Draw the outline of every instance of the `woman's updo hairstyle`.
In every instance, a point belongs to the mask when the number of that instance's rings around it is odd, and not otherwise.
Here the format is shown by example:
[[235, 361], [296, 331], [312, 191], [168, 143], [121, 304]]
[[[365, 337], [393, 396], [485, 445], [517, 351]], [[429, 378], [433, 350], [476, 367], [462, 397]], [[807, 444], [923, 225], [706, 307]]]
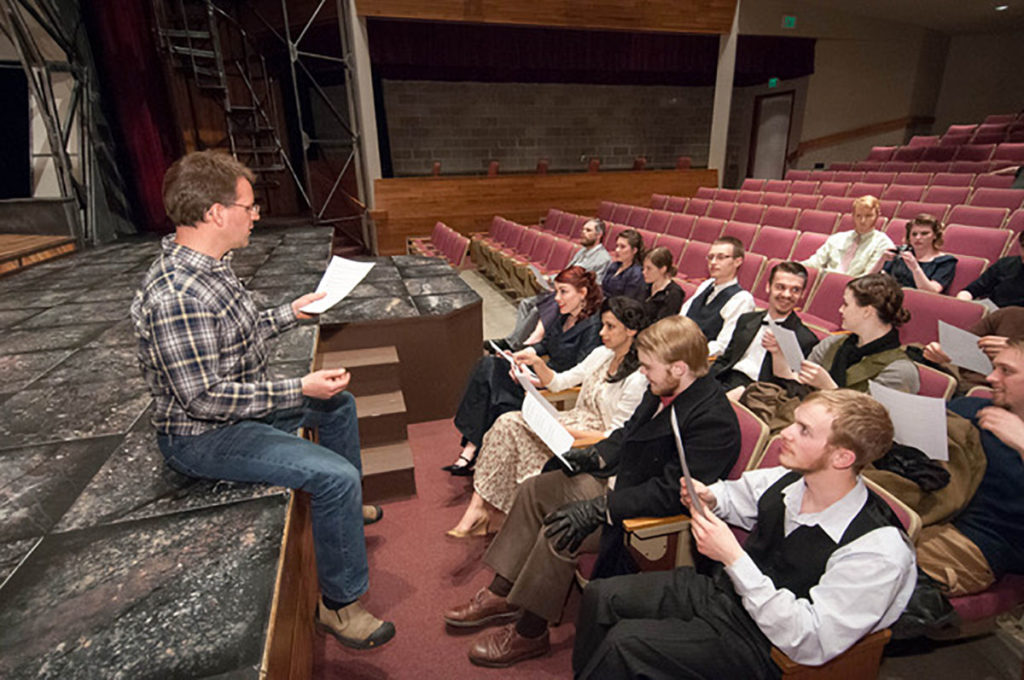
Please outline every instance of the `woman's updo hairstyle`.
[[578, 290], [585, 288], [587, 292], [584, 298], [579, 318], [581, 320], [593, 315], [601, 306], [603, 295], [601, 288], [593, 272], [589, 271], [578, 265], [574, 265], [563, 270], [555, 277], [555, 282], [571, 285]]
[[656, 267], [660, 269], [666, 269], [667, 276], [672, 277], [677, 273], [677, 269], [673, 262], [673, 256], [670, 250], [663, 246], [658, 246], [651, 250], [646, 254], [645, 259], [650, 261]]
[[[642, 304], [637, 300], [624, 296], [615, 296], [604, 300], [601, 309], [601, 313], [609, 312], [628, 329], [639, 332], [648, 326], [650, 322]], [[610, 384], [623, 380], [639, 368], [639, 361], [635, 345], [633, 343], [615, 373], [607, 379]]]
[[636, 229], [628, 228], [616, 235], [616, 240], [620, 239], [624, 239], [630, 247], [635, 249], [635, 253], [633, 259], [632, 265], [642, 265], [645, 254], [645, 248], [642, 236]]
[[882, 272], [863, 276], [850, 281], [846, 286], [851, 292], [859, 306], [872, 306], [876, 311], [880, 320], [884, 323], [897, 327], [910, 320], [910, 312], [902, 307], [904, 296], [903, 291], [896, 279]]

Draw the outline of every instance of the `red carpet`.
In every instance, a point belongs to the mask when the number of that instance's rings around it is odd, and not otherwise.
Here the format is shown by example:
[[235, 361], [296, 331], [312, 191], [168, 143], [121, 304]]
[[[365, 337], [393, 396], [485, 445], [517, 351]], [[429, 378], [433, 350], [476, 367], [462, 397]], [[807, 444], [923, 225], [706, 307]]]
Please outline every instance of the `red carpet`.
[[409, 426], [409, 435], [415, 461], [418, 497], [385, 505], [385, 519], [366, 529], [370, 569], [370, 589], [365, 602], [373, 613], [396, 623], [396, 638], [380, 649], [363, 652], [348, 650], [331, 638], [317, 636], [314, 651], [314, 677], [353, 680], [409, 679], [438, 680], [453, 678], [571, 678], [571, 658], [578, 593], [571, 595], [563, 624], [551, 629], [552, 653], [546, 657], [529, 660], [508, 669], [487, 669], [471, 665], [466, 655], [474, 633], [450, 634], [440, 616], [444, 608], [467, 599], [479, 588], [489, 583], [493, 575], [480, 560], [486, 546], [484, 539], [456, 542], [443, 534], [458, 521], [472, 491], [470, 478], [455, 478], [438, 468], [453, 461], [459, 450], [459, 436], [449, 419]]

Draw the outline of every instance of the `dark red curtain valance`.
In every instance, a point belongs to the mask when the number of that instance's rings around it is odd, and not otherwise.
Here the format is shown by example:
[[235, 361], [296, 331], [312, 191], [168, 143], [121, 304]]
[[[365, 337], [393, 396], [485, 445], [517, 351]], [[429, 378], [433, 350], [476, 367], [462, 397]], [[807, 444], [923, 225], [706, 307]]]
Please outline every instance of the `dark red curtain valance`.
[[[719, 41], [718, 36], [573, 30], [472, 24], [369, 19], [368, 24], [370, 55], [378, 77], [390, 79], [503, 82], [559, 82], [574, 83], [709, 86], [715, 84]], [[767, 36], [739, 36], [735, 85], [747, 85], [767, 81], [770, 77], [793, 78], [814, 73], [814, 39]]]

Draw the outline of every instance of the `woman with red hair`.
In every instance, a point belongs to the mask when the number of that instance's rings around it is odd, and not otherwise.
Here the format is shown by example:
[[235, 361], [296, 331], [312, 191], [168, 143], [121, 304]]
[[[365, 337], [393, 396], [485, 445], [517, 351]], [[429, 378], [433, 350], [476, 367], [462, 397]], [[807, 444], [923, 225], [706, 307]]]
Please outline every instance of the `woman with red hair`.
[[[600, 344], [600, 316], [598, 312], [602, 302], [602, 292], [593, 273], [579, 266], [571, 266], [555, 276], [555, 297], [560, 316], [546, 328], [543, 340], [512, 355], [522, 363], [529, 357], [548, 355], [547, 365], [555, 372], [564, 371], [579, 363]], [[485, 433], [499, 416], [507, 412], [520, 409], [525, 395], [521, 386], [509, 376], [509, 364], [501, 357], [486, 356], [477, 363], [470, 377], [455, 417], [455, 425], [462, 435], [463, 448], [456, 462], [443, 468], [457, 476], [471, 475], [477, 452]]]

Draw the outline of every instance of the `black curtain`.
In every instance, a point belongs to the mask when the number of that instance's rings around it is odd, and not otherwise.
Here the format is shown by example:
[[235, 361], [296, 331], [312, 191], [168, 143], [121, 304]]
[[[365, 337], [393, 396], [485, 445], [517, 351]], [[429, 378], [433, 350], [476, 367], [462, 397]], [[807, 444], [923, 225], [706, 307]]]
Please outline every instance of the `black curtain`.
[[[497, 82], [574, 83], [696, 86], [713, 86], [716, 79], [719, 35], [619, 32], [472, 24], [372, 19], [368, 23], [370, 53], [376, 74], [385, 79]], [[772, 77], [787, 79], [813, 74], [814, 39], [767, 36], [739, 36], [734, 85], [741, 86], [765, 82]]]
[[32, 193], [29, 133], [29, 117], [28, 84], [20, 63], [0, 63], [0, 101], [5, 102], [0, 108], [0, 148], [4, 149], [0, 157], [0, 199], [21, 198], [31, 197]]

